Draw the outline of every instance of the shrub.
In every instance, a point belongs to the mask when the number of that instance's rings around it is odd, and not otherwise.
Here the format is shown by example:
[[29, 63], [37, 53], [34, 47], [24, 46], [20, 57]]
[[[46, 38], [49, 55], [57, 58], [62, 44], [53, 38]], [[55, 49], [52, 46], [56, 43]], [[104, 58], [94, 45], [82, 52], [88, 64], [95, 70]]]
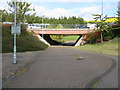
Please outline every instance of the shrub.
[[100, 32], [98, 31], [94, 31], [96, 32], [92, 32], [86, 35], [86, 39], [84, 39], [90, 43], [94, 43], [99, 42], [100, 36]]
[[[23, 25], [21, 27], [21, 34], [19, 35], [17, 35], [17, 52], [33, 51], [39, 50], [43, 50], [47, 48], [48, 46], [40, 41], [36, 37], [32, 36], [32, 34], [26, 31], [26, 27], [27, 26]], [[2, 52], [4, 53], [13, 52], [13, 40], [14, 38], [12, 34], [11, 33], [11, 25], [7, 24], [3, 25], [2, 26]]]
[[112, 31], [115, 38], [117, 36], [120, 37], [120, 24], [117, 24], [112, 26]]

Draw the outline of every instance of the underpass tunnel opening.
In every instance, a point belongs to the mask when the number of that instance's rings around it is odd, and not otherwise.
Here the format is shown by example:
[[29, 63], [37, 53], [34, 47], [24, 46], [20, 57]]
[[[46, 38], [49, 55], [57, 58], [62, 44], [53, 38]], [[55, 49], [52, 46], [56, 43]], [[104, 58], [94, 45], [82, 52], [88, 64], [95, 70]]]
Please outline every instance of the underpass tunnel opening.
[[[43, 35], [43, 38], [51, 45], [56, 45], [69, 46], [74, 46], [77, 42], [82, 36], [83, 35], [64, 35], [60, 34], [58, 35], [59, 34], [54, 35], [56, 34], [50, 35], [45, 35], [47, 34]], [[42, 35], [41, 34], [41, 36], [42, 36]]]
[[82, 35], [64, 35], [63, 37], [63, 41], [62, 45], [65, 46], [74, 46], [81, 36], [82, 38]]
[[58, 41], [51, 38], [49, 34], [40, 35], [42, 34], [39, 35], [44, 38], [50, 45], [61, 45], [61, 42]]

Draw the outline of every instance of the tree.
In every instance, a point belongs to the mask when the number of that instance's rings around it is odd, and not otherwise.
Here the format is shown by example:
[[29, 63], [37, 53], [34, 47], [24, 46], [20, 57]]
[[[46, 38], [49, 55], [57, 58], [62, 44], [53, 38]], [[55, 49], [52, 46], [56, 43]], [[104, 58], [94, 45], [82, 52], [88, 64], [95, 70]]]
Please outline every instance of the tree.
[[[107, 17], [107, 14], [104, 18], [102, 14], [101, 15], [99, 14], [93, 14], [95, 21], [96, 25], [97, 23], [97, 29], [98, 27], [100, 31], [107, 31], [108, 33], [108, 28], [106, 27], [107, 23], [106, 21], [105, 23], [105, 21]], [[96, 22], [96, 21], [100, 21], [101, 22]]]
[[[35, 11], [35, 9], [34, 8], [30, 8], [31, 3], [24, 2], [20, 1], [21, 2], [17, 1], [16, 3], [17, 7], [17, 22], [25, 22], [25, 18], [27, 17], [25, 17], [28, 12], [31, 11]], [[7, 2], [10, 7], [9, 11], [10, 10], [13, 14], [14, 10], [13, 7], [15, 4], [15, 2], [13, 1], [11, 2]]]
[[60, 24], [59, 24], [55, 27], [58, 29], [62, 29], [64, 27]]
[[103, 42], [103, 37], [102, 33], [103, 31], [108, 32], [109, 32], [110, 28], [110, 25], [109, 27], [105, 21], [107, 17], [107, 14], [104, 18], [102, 14], [93, 14], [95, 21], [99, 21], [100, 19], [100, 22], [96, 22], [97, 26], [97, 31], [98, 29], [101, 33], [101, 42]]
[[52, 29], [53, 28], [50, 24], [49, 26], [48, 24], [47, 29]]
[[[120, 25], [120, 5], [118, 5], [118, 9], [117, 13], [118, 17], [118, 22]], [[119, 1], [119, 3], [120, 3], [120, 2]]]
[[28, 14], [27, 16], [26, 14], [26, 19], [27, 23], [33, 24], [35, 21], [35, 13], [32, 15]]
[[2, 13], [2, 22], [13, 22], [14, 21], [14, 17], [13, 19], [14, 15], [11, 13], [9, 13], [5, 10], [3, 10]]

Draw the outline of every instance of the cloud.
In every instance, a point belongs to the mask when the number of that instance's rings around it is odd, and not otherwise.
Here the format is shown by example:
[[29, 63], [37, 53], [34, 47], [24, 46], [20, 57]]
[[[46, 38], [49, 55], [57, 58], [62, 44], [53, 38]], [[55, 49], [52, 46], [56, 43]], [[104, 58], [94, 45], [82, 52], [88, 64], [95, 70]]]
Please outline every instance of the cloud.
[[[25, 0], [23, 1], [36, 2], [102, 2], [102, 0], [33, 0], [35, 1], [31, 0]], [[118, 2], [120, 0], [103, 0], [103, 2]]]
[[[102, 2], [102, 0], [23, 0], [21, 1], [34, 2]], [[118, 2], [120, 0], [103, 0], [103, 2]], [[1, 0], [0, 2], [5, 2], [10, 1], [12, 0]]]
[[98, 13], [102, 13], [101, 12], [100, 8], [101, 10], [101, 6], [94, 6], [83, 8], [75, 8], [69, 9], [59, 8], [49, 9], [43, 6], [39, 6], [33, 5], [31, 7], [33, 8], [34, 7], [36, 11], [35, 10], [36, 14], [36, 15], [40, 16], [45, 15], [47, 17], [51, 17], [58, 18], [62, 16], [71, 17], [71, 16], [82, 17], [86, 20], [89, 19], [89, 20], [92, 19], [92, 14]]
[[[61, 8], [54, 8], [50, 9], [44, 6], [40, 6], [32, 4], [31, 7], [31, 8], [35, 8], [36, 15], [41, 16], [45, 15], [47, 17], [53, 17], [58, 18], [62, 16], [71, 17], [72, 16], [81, 17], [85, 19], [86, 20], [92, 20], [93, 16], [92, 18], [92, 14], [99, 14], [97, 13], [101, 14], [102, 9], [101, 11], [101, 4], [100, 6], [94, 5], [89, 7], [81, 8], [75, 8], [71, 7], [71, 9]], [[106, 11], [112, 7], [113, 6], [110, 6], [109, 4], [104, 6], [104, 10], [106, 10]], [[0, 4], [0, 8], [2, 8], [7, 9], [5, 5], [4, 4]], [[68, 2], [68, 0], [64, 0], [60, 0], [60, 1], [64, 1]], [[35, 12], [28, 12], [32, 14], [33, 13]], [[87, 0], [90, 1], [94, 1], [92, 0]], [[71, 0], [69, 0], [69, 1], [73, 1]]]
[[0, 8], [1, 10], [6, 9], [8, 8], [6, 2], [0, 2]]

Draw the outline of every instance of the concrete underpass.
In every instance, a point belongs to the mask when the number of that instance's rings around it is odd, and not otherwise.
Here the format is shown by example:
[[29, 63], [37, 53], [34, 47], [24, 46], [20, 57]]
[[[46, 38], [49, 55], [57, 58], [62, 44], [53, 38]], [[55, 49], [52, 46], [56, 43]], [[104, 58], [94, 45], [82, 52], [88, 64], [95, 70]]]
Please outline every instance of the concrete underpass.
[[[27, 30], [30, 31], [34, 32], [34, 36], [36, 36], [41, 40], [49, 45], [69, 45], [76, 46], [80, 46], [83, 41], [83, 36], [81, 35], [86, 34], [87, 34], [93, 31], [89, 29], [43, 29], [35, 30], [31, 29], [33, 30]], [[77, 41], [72, 44], [62, 44], [61, 42], [57, 42], [57, 41], [51, 39], [50, 35], [80, 35], [80, 37], [76, 40]], [[42, 39], [43, 34], [44, 36]]]

